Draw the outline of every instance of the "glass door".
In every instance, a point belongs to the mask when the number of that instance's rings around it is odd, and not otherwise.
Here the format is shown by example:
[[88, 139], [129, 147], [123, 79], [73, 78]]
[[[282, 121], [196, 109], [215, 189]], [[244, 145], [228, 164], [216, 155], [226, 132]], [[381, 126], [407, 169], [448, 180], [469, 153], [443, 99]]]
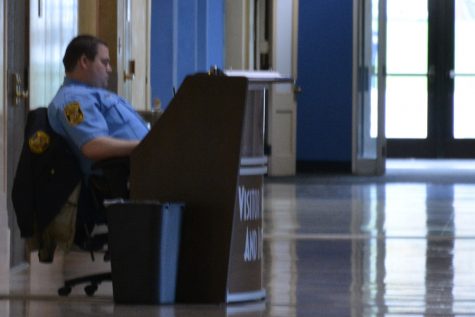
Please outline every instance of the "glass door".
[[475, 41], [473, 41], [475, 28], [475, 0], [456, 0], [455, 5], [455, 70], [449, 74], [454, 80], [454, 138], [458, 140], [469, 139], [475, 139], [475, 125], [473, 120], [475, 117]]
[[427, 139], [427, 106], [428, 94], [427, 90], [428, 66], [428, 11], [427, 0], [387, 0], [387, 46], [386, 107], [386, 138], [391, 139]]
[[354, 2], [354, 42], [353, 96], [353, 140], [352, 163], [352, 173], [362, 175], [379, 175], [385, 172], [385, 143], [384, 128], [385, 78], [384, 74], [385, 64], [385, 52], [386, 0], [360, 0]]
[[475, 0], [387, 0], [387, 62], [386, 93], [386, 133], [388, 157], [466, 158], [475, 156], [475, 129], [470, 119], [474, 117], [475, 109], [473, 88], [475, 69], [473, 58], [475, 51], [471, 33], [475, 30]]

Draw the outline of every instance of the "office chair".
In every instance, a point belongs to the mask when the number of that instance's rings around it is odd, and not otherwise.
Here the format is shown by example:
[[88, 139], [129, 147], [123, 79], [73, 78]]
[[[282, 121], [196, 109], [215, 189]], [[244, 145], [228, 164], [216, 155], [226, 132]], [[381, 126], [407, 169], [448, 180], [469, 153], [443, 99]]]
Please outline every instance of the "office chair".
[[[79, 211], [78, 216], [76, 240], [82, 249], [90, 252], [92, 261], [96, 260], [93, 253], [104, 249], [108, 242], [108, 232], [93, 233], [94, 226], [106, 224], [104, 201], [108, 199], [127, 199], [129, 194], [128, 190], [129, 162], [128, 157], [122, 157], [96, 162], [92, 167], [92, 172], [88, 183], [89, 191], [86, 191], [86, 196], [82, 198], [87, 207]], [[77, 285], [87, 283], [84, 288], [85, 292], [88, 296], [93, 296], [97, 289], [99, 284], [105, 281], [112, 281], [112, 276], [110, 272], [88, 275], [66, 280], [61, 288], [57, 289], [60, 296], [65, 296], [69, 295], [73, 287]], [[109, 249], [104, 251], [104, 261], [110, 261]]]
[[[46, 108], [39, 108], [29, 112], [25, 129], [24, 141], [12, 188], [12, 201], [20, 230], [21, 237], [36, 241], [35, 245], [39, 250], [40, 262], [52, 262], [56, 243], [47, 232], [58, 218], [57, 216], [64, 211], [67, 204], [77, 205], [77, 213], [75, 218], [69, 215], [69, 219], [76, 219], [72, 230], [74, 243], [82, 249], [90, 252], [94, 261], [94, 252], [104, 248], [107, 243], [107, 233], [97, 234], [92, 234], [94, 225], [107, 223], [103, 203], [104, 199], [128, 197], [127, 181], [129, 172], [128, 158], [121, 158], [97, 162], [93, 167], [91, 177], [85, 182], [77, 161], [67, 142], [50, 127], [48, 120]], [[66, 296], [70, 293], [73, 286], [84, 283], [90, 283], [85, 288], [86, 294], [92, 297], [101, 281], [111, 281], [111, 272], [80, 277], [65, 281], [64, 286], [57, 291], [59, 295]], [[76, 201], [71, 201], [72, 194], [80, 183], [80, 194], [75, 196]], [[104, 259], [108, 261], [108, 254], [106, 250]]]

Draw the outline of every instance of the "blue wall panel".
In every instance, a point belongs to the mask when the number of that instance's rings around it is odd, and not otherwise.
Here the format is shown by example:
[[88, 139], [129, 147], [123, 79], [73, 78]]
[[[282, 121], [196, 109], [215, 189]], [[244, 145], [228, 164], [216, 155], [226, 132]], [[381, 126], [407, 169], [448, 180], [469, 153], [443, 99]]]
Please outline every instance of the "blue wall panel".
[[207, 69], [207, 62], [208, 40], [207, 42], [208, 25], [207, 21], [208, 17], [208, 1], [198, 1], [198, 19], [197, 24], [198, 28], [197, 37], [197, 63], [199, 69]]
[[222, 69], [223, 63], [224, 41], [224, 5], [222, 0], [209, 0], [207, 1], [198, 1], [198, 69], [201, 71], [205, 71], [209, 70], [211, 66], [216, 65]]
[[177, 53], [177, 79], [176, 84], [178, 88], [186, 76], [193, 73], [197, 70], [197, 49], [198, 19], [197, 0], [175, 0], [178, 1], [177, 22]]
[[178, 89], [184, 78], [190, 74], [207, 71], [211, 65], [217, 64], [219, 68], [223, 66], [224, 38], [224, 0], [152, 0], [151, 79], [152, 100], [159, 97], [162, 102], [162, 107], [166, 108], [173, 96], [173, 88]]
[[204, 65], [207, 70], [211, 65], [216, 65], [220, 68], [223, 68], [224, 64], [224, 25], [225, 21], [224, 16], [224, 0], [208, 0], [207, 39], [207, 58], [206, 65]]
[[339, 0], [337, 1], [299, 1], [298, 83], [302, 89], [302, 93], [298, 97], [297, 132], [297, 160], [309, 162], [351, 162], [351, 154], [352, 98], [352, 0]]
[[174, 38], [173, 34], [174, 30], [174, 10], [172, 1], [158, 0], [153, 0], [152, 5], [151, 34], [151, 75], [151, 97], [152, 103], [155, 98], [159, 98], [162, 102], [162, 106], [167, 104], [173, 95], [172, 89], [173, 85], [174, 59], [173, 52]]

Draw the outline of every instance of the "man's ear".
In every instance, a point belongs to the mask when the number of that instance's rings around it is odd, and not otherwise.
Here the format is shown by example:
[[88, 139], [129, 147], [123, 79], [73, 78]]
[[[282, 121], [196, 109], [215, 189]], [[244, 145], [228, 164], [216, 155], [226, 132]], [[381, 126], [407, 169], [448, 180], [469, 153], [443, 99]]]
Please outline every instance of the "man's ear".
[[82, 69], [88, 68], [88, 65], [90, 61], [89, 60], [85, 54], [83, 54], [79, 59], [77, 65], [78, 63], [78, 66]]

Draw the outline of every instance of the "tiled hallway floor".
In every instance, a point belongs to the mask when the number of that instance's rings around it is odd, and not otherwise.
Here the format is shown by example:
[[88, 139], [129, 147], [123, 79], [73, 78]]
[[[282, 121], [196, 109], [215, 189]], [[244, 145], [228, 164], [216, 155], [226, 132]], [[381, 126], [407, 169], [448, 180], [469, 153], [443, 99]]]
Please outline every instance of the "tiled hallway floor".
[[[87, 254], [72, 253], [63, 258], [59, 256], [56, 264], [47, 266], [35, 262], [28, 268], [0, 273], [0, 316], [203, 316], [207, 317], [222, 316], [326, 316], [475, 316], [475, 161], [432, 162], [420, 161], [389, 161], [387, 174], [382, 177], [364, 177], [329, 175], [307, 175], [289, 178], [267, 178], [265, 187], [264, 252], [264, 277], [268, 298], [262, 302], [226, 306], [200, 305], [129, 306], [113, 304], [111, 284], [101, 284], [95, 297], [89, 298], [78, 288], [67, 299], [56, 296], [56, 289], [63, 279], [84, 271], [84, 265], [91, 270], [107, 270], [107, 265], [99, 263], [93, 268]], [[411, 168], [419, 164], [418, 169]]]

